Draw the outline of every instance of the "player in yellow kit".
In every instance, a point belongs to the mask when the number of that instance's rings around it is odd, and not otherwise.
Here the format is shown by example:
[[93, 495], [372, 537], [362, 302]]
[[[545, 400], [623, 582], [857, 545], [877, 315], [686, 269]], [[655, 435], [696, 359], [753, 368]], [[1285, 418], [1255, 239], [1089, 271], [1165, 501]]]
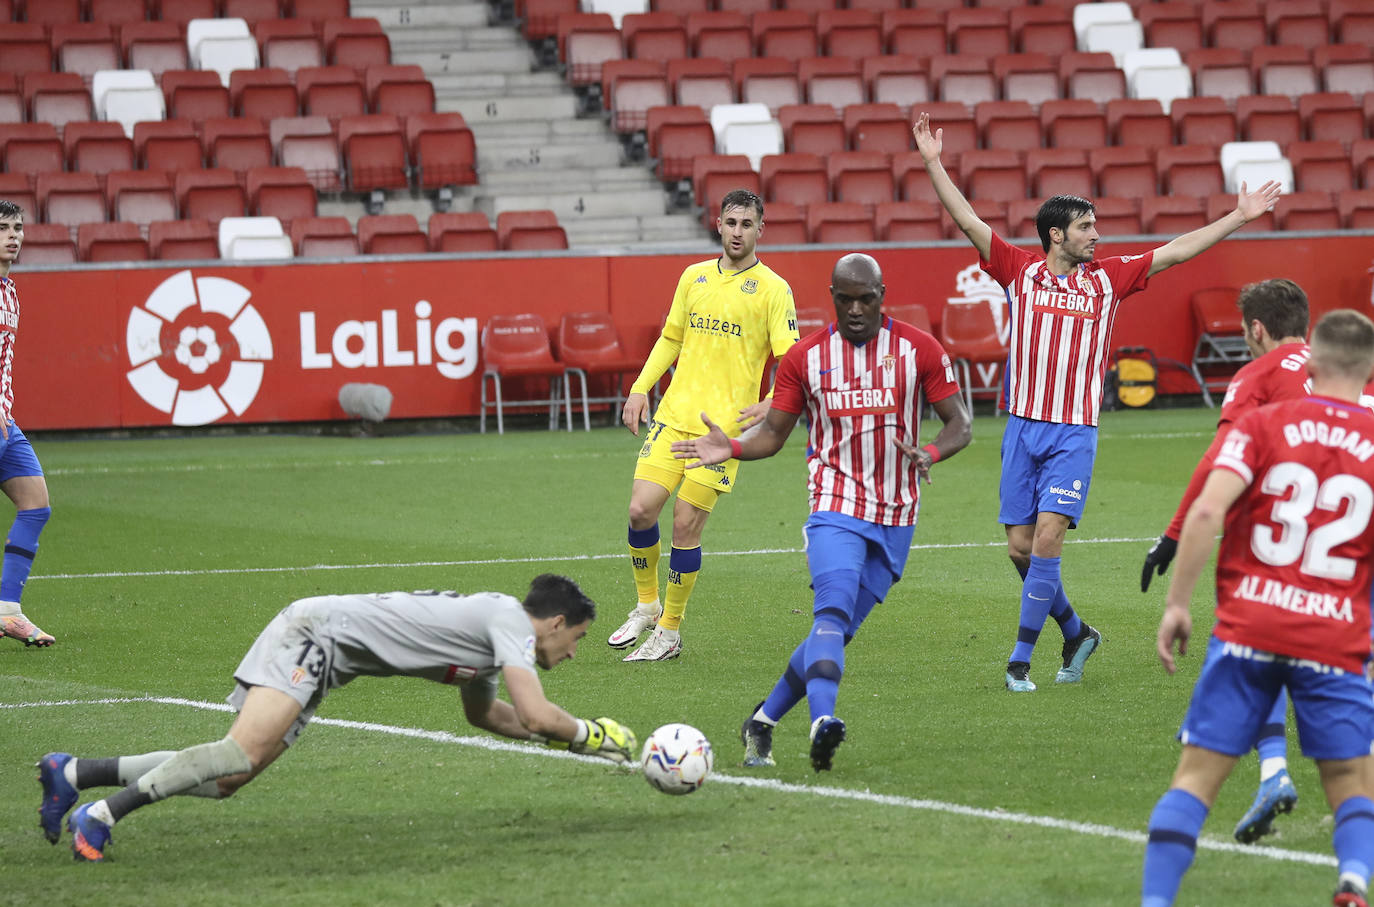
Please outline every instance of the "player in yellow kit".
[[[637, 436], [649, 413], [647, 392], [676, 360], [672, 383], [661, 400], [639, 454], [630, 501], [628, 542], [639, 603], [608, 641], [613, 648], [630, 648], [650, 626], [654, 633], [624, 661], [654, 661], [675, 658], [681, 653], [680, 624], [701, 564], [700, 535], [719, 495], [733, 490], [738, 460], [684, 473], [684, 461], [674, 458], [671, 443], [705, 435], [701, 412], [739, 434], [763, 418], [771, 404], [758, 399], [769, 354], [780, 358], [798, 339], [794, 302], [789, 285], [758, 259], [755, 248], [763, 226], [763, 201], [753, 193], [739, 188], [723, 196], [718, 224], [723, 250], [721, 257], [688, 266], [679, 280], [666, 323], [623, 407], [622, 422]], [[659, 514], [674, 491], [678, 491], [674, 509], [668, 583], [660, 604], [658, 569], [660, 554]]]

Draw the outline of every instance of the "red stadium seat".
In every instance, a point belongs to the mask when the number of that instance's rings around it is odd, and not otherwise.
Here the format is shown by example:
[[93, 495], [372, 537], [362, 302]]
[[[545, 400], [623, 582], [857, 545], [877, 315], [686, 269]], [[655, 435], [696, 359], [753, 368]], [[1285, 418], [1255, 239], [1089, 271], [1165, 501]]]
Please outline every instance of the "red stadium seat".
[[109, 213], [113, 220], [134, 223], [145, 229], [152, 221], [177, 219], [177, 207], [170, 176], [162, 171], [140, 170], [113, 171], [107, 175], [105, 190]]
[[1036, 106], [1047, 100], [1056, 99], [1062, 97], [1062, 85], [1053, 59], [1046, 53], [1005, 53], [992, 58], [992, 69], [1001, 86], [1001, 95], [1004, 100], [1024, 100]]
[[1205, 0], [1202, 4], [1202, 17], [1204, 30], [1209, 46], [1248, 49], [1266, 44], [1268, 37], [1268, 31], [1258, 4], [1249, 0]]
[[458, 113], [420, 113], [411, 115], [405, 119], [406, 136], [414, 169], [415, 184], [421, 189], [477, 183], [475, 141], [471, 130]]
[[1011, 29], [1014, 49], [1020, 52], [1044, 53], [1053, 57], [1076, 50], [1077, 42], [1071, 15], [1063, 8], [1052, 6], [1018, 6], [1009, 10], [1009, 25]]
[[[403, 134], [399, 120], [394, 116], [383, 114], [342, 117], [339, 122], [339, 140], [347, 175], [347, 188], [352, 191], [366, 191], [391, 188], [403, 188], [408, 185], [407, 156]], [[363, 242], [365, 252], [368, 243]]]
[[[1208, 222], [1215, 221], [1235, 209], [1237, 201], [1237, 195], [1228, 193], [1218, 193], [1207, 197], [1205, 204], [1205, 216]], [[1274, 211], [1269, 211], [1239, 228], [1236, 232], [1255, 233], [1272, 232], [1277, 229]]]
[[828, 201], [830, 196], [830, 181], [824, 160], [818, 155], [809, 153], [785, 153], [776, 155], [767, 155], [762, 158], [760, 170], [765, 200], [769, 202], [784, 200], [794, 204], [804, 205]]
[[718, 58], [728, 62], [753, 55], [753, 38], [747, 17], [740, 12], [729, 10], [689, 13], [686, 20], [688, 36], [694, 56], [701, 58]]
[[1272, 44], [1299, 44], [1312, 47], [1328, 44], [1331, 40], [1329, 23], [1320, 3], [1313, 0], [1268, 0], [1263, 9]]
[[686, 58], [689, 54], [688, 38], [684, 20], [676, 14], [658, 11], [651, 12], [627, 13], [621, 18], [621, 33], [626, 54], [632, 58], [663, 62], [669, 59]]
[[294, 72], [303, 67], [319, 67], [325, 65], [325, 54], [322, 39], [311, 22], [305, 19], [276, 19], [258, 21], [252, 29], [258, 44], [262, 66]]
[[902, 55], [924, 58], [948, 52], [948, 40], [945, 28], [945, 10], [913, 7], [913, 9], [883, 10], [881, 21], [886, 50], [889, 54]]
[[876, 103], [897, 103], [908, 114], [912, 106], [929, 102], [932, 96], [928, 75], [923, 62], [918, 58], [902, 55], [886, 55], [864, 59], [861, 62], [861, 72], [871, 100]]
[[971, 200], [1006, 201], [1026, 198], [1028, 185], [1025, 171], [1019, 154], [1013, 150], [976, 150], [965, 152], [960, 158], [959, 166], [966, 196]]
[[0, 32], [0, 56], [9, 72], [47, 72], [53, 69], [53, 54], [47, 34], [43, 26], [37, 23], [8, 23]]
[[296, 88], [287, 70], [280, 68], [261, 68], [253, 70], [236, 70], [231, 72], [229, 85], [231, 106], [236, 116], [260, 118], [265, 121], [280, 117], [293, 117], [299, 115], [299, 101]]
[[1298, 112], [1304, 126], [1305, 136], [1310, 141], [1340, 141], [1348, 144], [1365, 136], [1364, 114], [1354, 96], [1347, 92], [1319, 92], [1299, 96], [1297, 100]]
[[435, 104], [435, 94], [433, 85], [426, 77], [422, 68], [416, 65], [379, 64], [367, 67], [364, 76], [364, 88], [372, 112], [405, 116], [415, 113], [433, 113]]
[[152, 72], [155, 78], [170, 70], [185, 70], [190, 66], [185, 37], [176, 22], [130, 22], [120, 27], [120, 40], [127, 69], [144, 69]]
[[816, 25], [824, 55], [848, 57], [859, 59], [881, 55], [884, 51], [885, 45], [879, 12], [869, 9], [852, 8], [848, 9], [830, 9], [817, 12]]
[[1005, 365], [1008, 352], [999, 337], [999, 332], [990, 307], [981, 303], [973, 304], [951, 304], [946, 306], [940, 323], [939, 338], [943, 347], [954, 360], [961, 378], [960, 385], [963, 390], [965, 404], [972, 413], [973, 394], [991, 392], [997, 400], [1001, 390], [1000, 375], [992, 381], [982, 379], [985, 370], [975, 367], [981, 365]]
[[40, 211], [35, 193], [27, 175], [23, 173], [0, 173], [0, 197], [9, 201], [21, 207], [25, 213], [27, 222], [34, 222], [38, 220]]
[[254, 168], [272, 166], [273, 151], [266, 124], [260, 119], [248, 117], [234, 118], [210, 118], [202, 124], [202, 140], [209, 166], [213, 168], [226, 168], [242, 173]]
[[[883, 242], [917, 242], [938, 241], [944, 239], [941, 221], [941, 206], [934, 202], [893, 201], [876, 204], [874, 217], [877, 239]], [[892, 307], [885, 307], [890, 315]]]
[[366, 18], [325, 19], [322, 24], [322, 36], [326, 52], [326, 59], [329, 64], [352, 66], [360, 75], [368, 66], [391, 63], [391, 51], [389, 39], [376, 19]]
[[779, 109], [777, 116], [784, 133], [784, 143], [787, 151], [814, 153], [824, 156], [847, 148], [847, 138], [840, 115], [831, 105], [785, 105]]
[[56, 129], [51, 123], [13, 123], [5, 126], [0, 132], [0, 168], [7, 172], [35, 174], [45, 172], [63, 170], [64, 160], [63, 148]]
[[68, 226], [61, 224], [34, 223], [26, 221], [22, 256], [26, 265], [74, 264], [77, 260], [76, 246]]
[[82, 223], [103, 222], [108, 219], [104, 198], [96, 176], [88, 173], [45, 172], [37, 175], [35, 185], [42, 221], [63, 224], [74, 230]]
[[796, 204], [780, 202], [773, 202], [766, 205], [765, 218], [766, 230], [760, 237], [760, 243], [773, 247], [788, 245], [803, 245], [807, 243], [805, 208]]
[[28, 0], [23, 6], [24, 18], [27, 23], [43, 26], [49, 28], [55, 25], [80, 22], [82, 15], [82, 5], [80, 0]]
[[158, 260], [190, 260], [219, 258], [217, 235], [208, 221], [201, 219], [156, 221], [148, 225], [148, 238], [151, 255]]
[[1292, 143], [1286, 150], [1286, 156], [1292, 164], [1296, 190], [1301, 191], [1341, 192], [1355, 188], [1352, 160], [1343, 144], [1337, 141], [1308, 141]]
[[133, 142], [126, 135], [121, 125], [114, 122], [73, 121], [63, 129], [63, 146], [68, 169], [93, 173], [102, 176], [113, 170], [127, 170], [135, 168]]
[[807, 210], [808, 234], [811, 243], [835, 243], [858, 244], [875, 242], [877, 237], [870, 208], [862, 204], [850, 202], [829, 202], [810, 205]]
[[946, 102], [960, 102], [970, 106], [986, 100], [996, 100], [998, 96], [998, 81], [988, 68], [986, 58], [971, 54], [959, 55], [950, 54], [930, 57], [930, 77], [939, 97]]
[[665, 106], [671, 103], [671, 95], [666, 77], [662, 75], [626, 77], [617, 80], [610, 97], [612, 112], [612, 130], [623, 135], [645, 131], [647, 111], [654, 107]]
[[366, 215], [358, 219], [357, 232], [358, 240], [364, 254], [412, 254], [428, 252], [428, 238], [420, 228], [415, 216], [411, 214], [394, 214], [390, 215]]
[[1170, 113], [1176, 132], [1177, 144], [1209, 144], [1218, 146], [1236, 140], [1238, 135], [1237, 118], [1223, 98], [1215, 96], [1177, 98], [1172, 102]]
[[168, 118], [188, 119], [198, 124], [215, 117], [229, 117], [231, 113], [229, 93], [215, 72], [207, 70], [170, 70], [163, 73], [160, 80], [165, 100]]
[[1157, 196], [1141, 198], [1141, 217], [1142, 227], [1145, 233], [1154, 234], [1178, 235], [1202, 227], [1207, 223], [1201, 198], [1194, 196]]
[[353, 256], [359, 253], [358, 240], [347, 218], [339, 216], [327, 217], [303, 217], [293, 220], [288, 231], [292, 239], [297, 257], [308, 258], [327, 258]]
[[243, 19], [252, 27], [262, 20], [277, 19], [281, 14], [280, 3], [276, 0], [222, 0], [222, 15], [226, 18], [238, 18]]
[[71, 22], [52, 25], [51, 39], [58, 70], [79, 74], [88, 80], [96, 71], [120, 68], [122, 56], [110, 25], [102, 22]]
[[1156, 165], [1160, 185], [1162, 190], [1173, 196], [1189, 196], [1198, 199], [1223, 192], [1224, 184], [1218, 150], [1210, 146], [1183, 145], [1162, 147], [1157, 150]]
[[184, 32], [186, 24], [193, 19], [217, 18], [218, 14], [218, 0], [151, 0], [152, 11], [158, 19], [175, 22], [181, 26]]
[[275, 119], [269, 125], [269, 134], [276, 149], [279, 163], [284, 166], [297, 166], [303, 168], [319, 192], [339, 191], [342, 187], [342, 164], [338, 142], [326, 117], [307, 117]]
[[1030, 238], [1037, 237], [1036, 217], [1041, 203], [1038, 199], [1021, 199], [1008, 202], [1006, 211], [1007, 231], [1005, 238]]
[[518, 229], [533, 229], [559, 226], [557, 216], [552, 210], [544, 209], [509, 211], [498, 213], [496, 221], [496, 228], [502, 248], [508, 248], [512, 231]]
[[1046, 143], [1052, 147], [1090, 149], [1106, 145], [1108, 141], [1108, 125], [1100, 103], [1082, 98], [1073, 99], [1047, 100], [1040, 107], [1040, 117]]
[[1036, 148], [1042, 145], [1040, 122], [1035, 110], [1028, 101], [1019, 100], [982, 101], [974, 106], [974, 116], [983, 148]]
[[244, 217], [246, 210], [246, 198], [244, 190], [233, 170], [213, 169], [179, 171], [174, 174], [173, 185], [182, 217], [189, 219], [203, 219], [216, 226], [223, 217]]
[[1062, 194], [1089, 198], [1093, 197], [1095, 184], [1093, 174], [1088, 165], [1087, 151], [1080, 148], [1031, 148], [1026, 153], [1026, 170], [1030, 183], [1032, 197], [1041, 198]]
[[844, 121], [851, 148], [856, 151], [873, 151], [891, 153], [910, 150], [911, 144], [911, 127], [908, 119], [896, 104], [886, 103], [850, 105], [844, 109]]
[[816, 56], [820, 53], [820, 45], [812, 14], [801, 11], [782, 9], [757, 11], [751, 18], [751, 28], [755, 41], [756, 55], [762, 57], [776, 56], [791, 59]]
[[1359, 190], [1352, 190], [1338, 194], [1336, 198], [1342, 225], [1344, 229], [1361, 230], [1374, 229], [1374, 189], [1367, 188]]
[[108, 223], [85, 223], [78, 226], [78, 249], [81, 260], [91, 262], [140, 261], [149, 259], [148, 245], [137, 224], [124, 222]]
[[1142, 24], [1147, 47], [1175, 47], [1181, 54], [1205, 46], [1201, 15], [1198, 6], [1192, 3], [1165, 0], [1167, 2], [1141, 4], [1135, 14]]
[[830, 178], [832, 198], [837, 202], [851, 202], [871, 206], [881, 202], [896, 200], [896, 188], [891, 166], [891, 158], [886, 153], [870, 151], [851, 151], [831, 153], [827, 161], [827, 170]]
[[1236, 99], [1235, 108], [1242, 139], [1246, 141], [1276, 141], [1282, 148], [1302, 137], [1302, 124], [1292, 98], [1284, 96], [1247, 95]]
[[1158, 100], [1153, 98], [1136, 99], [1117, 99], [1106, 102], [1106, 120], [1112, 144], [1125, 146], [1157, 146], [1172, 143], [1173, 133], [1172, 123]]
[[358, 75], [352, 68], [344, 66], [325, 66], [321, 67], [304, 67], [297, 70], [295, 80], [302, 111], [308, 116], [324, 116], [335, 120], [343, 116], [360, 115], [366, 112], [366, 97], [362, 83]]
[[777, 57], [760, 57], [736, 60], [731, 63], [732, 74], [741, 103], [765, 103], [774, 117], [782, 106], [801, 103], [801, 88], [794, 60]]
[[696, 106], [706, 111], [716, 104], [736, 103], [736, 96], [728, 65], [723, 60], [716, 58], [689, 58], [677, 60], [671, 60], [666, 63], [666, 74], [673, 93], [675, 104]]
[[328, 19], [346, 18], [350, 12], [350, 0], [284, 0], [284, 13], [292, 17], [312, 20], [319, 22]]
[[1285, 231], [1309, 230], [1322, 231], [1341, 230], [1342, 219], [1332, 194], [1324, 192], [1293, 192], [1285, 195], [1274, 213], [1278, 229]]
[[1143, 232], [1140, 215], [1138, 198], [1099, 198], [1094, 201], [1096, 225], [1099, 234], [1107, 236], [1117, 236], [1139, 234]]
[[494, 252], [500, 249], [499, 237], [483, 212], [437, 212], [431, 215], [428, 222], [428, 233], [431, 252]]
[[316, 216], [316, 190], [303, 169], [295, 167], [269, 167], [253, 168], [246, 173], [246, 184], [250, 214], [254, 216], [276, 216], [287, 230], [296, 218]]
[[868, 96], [858, 61], [853, 57], [806, 57], [798, 61], [798, 76], [808, 103], [829, 104], [839, 110], [853, 104], [861, 104], [867, 101]]
[[1366, 189], [1374, 189], [1374, 138], [1358, 140], [1352, 143], [1351, 148], [1352, 165], [1355, 171], [1357, 184]]
[[[553, 357], [547, 325], [537, 314], [505, 314], [492, 316], [482, 330], [483, 371], [481, 381], [481, 411], [480, 430], [485, 433], [487, 410], [495, 408], [498, 433], [504, 433], [504, 409], [508, 406], [536, 406], [548, 408], [550, 429], [557, 428], [559, 402], [565, 402], [569, 429], [571, 430], [571, 402], [570, 385], [565, 367]], [[517, 386], [538, 381], [543, 389], [543, 397], [510, 396], [506, 389], [507, 382], [517, 382]], [[487, 386], [490, 378], [495, 399], [489, 399]]]
[[1122, 198], [1139, 198], [1156, 195], [1158, 191], [1158, 177], [1150, 146], [1114, 146], [1088, 150], [1089, 167], [1097, 181], [1097, 192], [1099, 196]]
[[924, 111], [930, 115], [930, 127], [932, 131], [942, 131], [943, 159], [947, 165], [956, 164], [963, 152], [978, 148], [976, 122], [968, 107], [960, 102], [941, 101], [926, 103], [919, 111], [912, 109], [913, 121], [917, 113]]
[[105, 23], [116, 28], [129, 24], [140, 23], [146, 20], [148, 11], [144, 0], [88, 0], [89, 21]]
[[951, 49], [956, 53], [976, 54], [988, 57], [1011, 52], [1012, 40], [1007, 10], [986, 7], [950, 9], [946, 17], [946, 28]]
[[509, 251], [550, 251], [565, 250], [569, 248], [566, 232], [561, 225], [551, 227], [539, 227], [515, 228], [510, 231], [505, 249]]
[[136, 157], [142, 167], [148, 169], [174, 172], [186, 169], [200, 169], [204, 162], [203, 148], [195, 124], [188, 120], [166, 120], [162, 121], [143, 121], [135, 124], [133, 137]]
[[[892, 169], [901, 200], [940, 203], [930, 181], [919, 152], [909, 151], [892, 155]], [[946, 164], [945, 169], [955, 184], [959, 184], [958, 168], [950, 164]]]
[[[561, 316], [557, 339], [557, 353], [570, 378], [577, 377], [580, 383], [584, 428], [590, 430], [589, 404], [609, 404], [612, 420], [619, 417], [624, 399], [624, 376], [638, 374], [642, 360], [627, 355], [622, 347], [614, 321], [609, 312], [568, 312]], [[588, 384], [593, 381], [601, 383], [600, 393], [588, 396]]]

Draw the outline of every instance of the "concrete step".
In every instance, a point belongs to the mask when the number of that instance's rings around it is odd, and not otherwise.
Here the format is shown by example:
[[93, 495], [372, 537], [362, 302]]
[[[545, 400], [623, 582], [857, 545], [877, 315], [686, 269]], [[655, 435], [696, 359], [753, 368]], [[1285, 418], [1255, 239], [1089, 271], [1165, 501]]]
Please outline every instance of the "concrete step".
[[651, 215], [633, 218], [604, 218], [590, 217], [567, 221], [563, 226], [569, 237], [570, 245], [593, 246], [614, 244], [638, 246], [645, 243], [656, 243], [677, 251], [701, 249], [704, 257], [709, 257], [713, 249], [718, 252], [718, 246], [711, 242], [700, 227], [690, 216], [672, 215]]
[[578, 192], [516, 193], [478, 197], [476, 207], [494, 217], [504, 211], [516, 210], [549, 209], [554, 210], [561, 222], [578, 220], [585, 217], [634, 218], [645, 215], [657, 215], [666, 212], [666, 197], [661, 190], [655, 188], [610, 193], [591, 191]]
[[564, 170], [582, 167], [618, 167], [623, 154], [618, 144], [610, 141], [560, 144], [498, 141], [479, 141], [477, 148], [479, 170], [485, 178], [501, 170], [523, 171], [538, 170]]
[[519, 170], [491, 170], [483, 172], [481, 183], [482, 194], [553, 192], [603, 193], [614, 192], [633, 192], [659, 189], [658, 183], [638, 168], [613, 166], [600, 168], [591, 167], [575, 168], [527, 168]]
[[351, 3], [350, 15], [355, 18], [376, 18], [388, 32], [394, 28], [419, 28], [433, 26], [487, 26], [490, 20], [489, 6], [484, 3], [441, 3], [429, 4], [409, 2], [401, 3], [384, 3], [368, 0], [366, 4]]
[[388, 32], [394, 54], [401, 52], [488, 50], [528, 46], [523, 39], [507, 27], [466, 26], [437, 26], [430, 28], [418, 29], [414, 28], [392, 29]]
[[543, 144], [556, 142], [565, 143], [601, 142], [607, 139], [608, 134], [603, 123], [595, 119], [568, 119], [554, 120], [536, 119], [507, 121], [492, 119], [474, 120], [465, 116], [480, 150], [482, 143], [488, 141], [530, 142]]
[[487, 50], [449, 51], [413, 51], [399, 50], [393, 53], [393, 63], [420, 65], [431, 76], [447, 72], [466, 73], [498, 72], [505, 73], [527, 73], [533, 70], [533, 56], [526, 46], [514, 46]]
[[559, 95], [501, 97], [447, 98], [436, 102], [436, 109], [442, 112], [460, 112], [470, 125], [496, 121], [543, 121], [574, 118], [576, 114], [576, 100], [571, 94]]
[[478, 98], [532, 96], [547, 96], [559, 93], [563, 85], [556, 74], [544, 72], [519, 72], [513, 73], [481, 72], [477, 73], [454, 73], [432, 74], [428, 76], [435, 89], [437, 99]]

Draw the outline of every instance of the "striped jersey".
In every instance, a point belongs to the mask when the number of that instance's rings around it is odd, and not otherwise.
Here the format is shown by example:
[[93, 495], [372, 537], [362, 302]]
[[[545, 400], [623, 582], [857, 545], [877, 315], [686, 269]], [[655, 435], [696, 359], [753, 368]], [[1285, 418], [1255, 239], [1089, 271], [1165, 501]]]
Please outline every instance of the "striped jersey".
[[1121, 300], [1146, 286], [1153, 253], [1105, 258], [1083, 264], [1063, 278], [1050, 273], [1045, 257], [1008, 244], [993, 232], [989, 260], [980, 263], [985, 271], [1007, 290], [1011, 323], [1007, 370], [1006, 403], [1008, 412], [1024, 418], [1054, 423], [1097, 426], [1113, 323]]
[[11, 278], [0, 278], [0, 419], [7, 423], [12, 417], [13, 399], [12, 368], [13, 354], [19, 316], [19, 302], [16, 285]]
[[911, 325], [884, 316], [878, 335], [862, 345], [851, 344], [833, 324], [804, 338], [787, 352], [778, 368], [772, 406], [784, 412], [807, 415], [810, 423], [809, 486], [812, 512], [837, 512], [880, 525], [915, 525], [918, 512], [919, 476], [914, 462], [903, 455], [893, 441], [918, 445], [921, 393], [932, 404], [959, 392], [949, 356], [933, 336]]
[[655, 420], [678, 430], [698, 435], [706, 432], [699, 414], [704, 411], [729, 434], [738, 434], [737, 420], [740, 410], [759, 402], [764, 369], [770, 355], [781, 357], [798, 339], [793, 295], [787, 282], [761, 262], [740, 271], [722, 271], [716, 258], [687, 266], [680, 278], [662, 334], [666, 339], [682, 342], [672, 380], [655, 413]]

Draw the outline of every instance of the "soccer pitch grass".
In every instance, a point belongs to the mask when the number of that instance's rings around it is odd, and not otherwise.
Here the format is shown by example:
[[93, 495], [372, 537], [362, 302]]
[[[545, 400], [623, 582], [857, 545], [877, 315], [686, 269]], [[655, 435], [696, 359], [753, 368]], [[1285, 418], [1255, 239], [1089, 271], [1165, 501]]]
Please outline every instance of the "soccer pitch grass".
[[[1145, 824], [1177, 761], [1176, 733], [1210, 628], [1210, 577], [1198, 588], [1193, 647], [1172, 679], [1158, 665], [1153, 642], [1167, 577], [1142, 596], [1138, 576], [1148, 542], [1164, 528], [1215, 424], [1216, 410], [1106, 413], [1088, 512], [1064, 553], [1064, 582], [1076, 609], [1106, 637], [1079, 686], [1054, 685], [1061, 638], [1051, 620], [1031, 668], [1040, 691], [1018, 696], [1003, 691], [1003, 666], [1014, 637], [1020, 588], [996, 521], [998, 448], [1004, 420], [976, 419], [973, 446], [933, 470], [906, 575], [851, 645], [837, 709], [850, 729], [830, 774], [809, 769], [805, 705], [785, 718], [775, 736], [776, 768], [743, 771], [737, 730], [811, 624], [800, 528], [807, 512], [801, 430], [775, 459], [743, 465], [738, 489], [720, 504], [705, 534], [705, 563], [684, 623], [684, 656], [668, 663], [626, 664], [604, 642], [635, 598], [625, 554], [626, 507], [637, 442], [622, 430], [352, 439], [289, 436], [37, 442], [55, 508], [25, 598], [26, 612], [59, 641], [46, 651], [0, 640], [0, 842], [6, 873], [0, 904], [210, 904], [748, 904], [1108, 905], [1137, 903]], [[435, 588], [523, 593], [531, 576], [547, 570], [574, 576], [601, 608], [575, 659], [542, 676], [548, 697], [581, 717], [612, 716], [645, 735], [674, 720], [699, 726], [715, 744], [715, 775], [698, 794], [675, 799], [655, 792], [634, 772], [500, 741], [465, 724], [455, 690], [413, 679], [362, 679], [332, 694], [294, 749], [236, 797], [220, 803], [182, 796], [141, 811], [115, 828], [107, 865], [74, 865], [66, 837], [52, 848], [37, 829], [34, 761], [49, 749], [93, 756], [176, 749], [222, 736], [231, 718], [219, 710], [240, 657], [272, 615], [291, 600], [320, 593]], [[1312, 767], [1290, 742], [1291, 767], [1302, 799], [1266, 849], [1227, 843], [1258, 782], [1255, 757], [1243, 759], [1212, 813], [1179, 904], [1321, 903], [1334, 885], [1329, 813]]]

